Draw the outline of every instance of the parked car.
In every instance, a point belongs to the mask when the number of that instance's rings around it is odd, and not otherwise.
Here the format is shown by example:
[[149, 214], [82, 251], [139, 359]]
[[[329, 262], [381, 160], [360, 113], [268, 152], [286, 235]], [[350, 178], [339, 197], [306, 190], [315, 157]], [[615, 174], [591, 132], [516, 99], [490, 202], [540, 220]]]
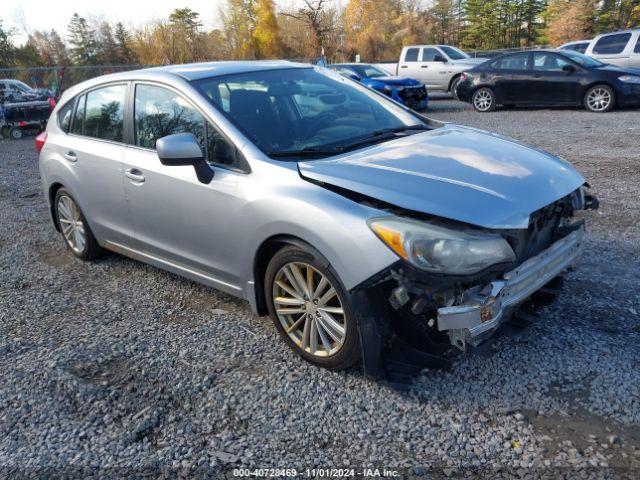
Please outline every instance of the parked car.
[[462, 72], [482, 63], [487, 59], [472, 58], [463, 51], [449, 45], [420, 45], [418, 46], [409, 46], [402, 49], [398, 63], [382, 63], [374, 65], [383, 69], [394, 75], [401, 75], [416, 79], [424, 83], [428, 90], [440, 90], [451, 92], [455, 95], [455, 88]]
[[577, 41], [566, 43], [558, 47], [558, 49], [563, 50], [570, 50], [579, 52], [584, 54], [589, 46], [592, 40], [580, 40], [582, 41]]
[[53, 93], [50, 90], [41, 88], [33, 89], [23, 82], [19, 80], [11, 79], [0, 79], [0, 98], [4, 99], [4, 101], [21, 102], [38, 101], [44, 101], [54, 97]]
[[493, 111], [499, 105], [578, 106], [582, 105], [588, 110], [594, 112], [607, 112], [616, 107], [633, 106], [640, 105], [640, 70], [622, 68], [604, 64], [592, 58], [574, 51], [566, 50], [535, 50], [504, 55], [466, 72], [457, 87], [457, 95], [460, 100], [471, 103], [477, 111], [486, 112]]
[[640, 68], [640, 29], [633, 29], [604, 34], [597, 36], [590, 44], [585, 53], [590, 56], [604, 63], [625, 67]]
[[424, 85], [415, 79], [394, 76], [390, 75], [386, 72], [370, 64], [352, 63], [331, 64], [329, 68], [336, 71], [341, 74], [357, 81], [368, 87], [380, 92], [407, 106], [415, 110], [425, 110], [428, 105], [428, 94]]
[[318, 366], [342, 370], [362, 358], [367, 373], [379, 373], [384, 352], [428, 351], [432, 358], [446, 349], [469, 349], [491, 334], [541, 288], [576, 261], [583, 244], [584, 221], [573, 221], [574, 212], [597, 204], [586, 192], [585, 179], [568, 163], [547, 153], [474, 129], [431, 121], [380, 96], [377, 92], [322, 68], [280, 61], [254, 61], [178, 65], [113, 74], [86, 81], [65, 91], [46, 129], [36, 140], [42, 183], [55, 225], [73, 256], [90, 261], [106, 248], [249, 300], [254, 313], [270, 314], [280, 335], [295, 352]]

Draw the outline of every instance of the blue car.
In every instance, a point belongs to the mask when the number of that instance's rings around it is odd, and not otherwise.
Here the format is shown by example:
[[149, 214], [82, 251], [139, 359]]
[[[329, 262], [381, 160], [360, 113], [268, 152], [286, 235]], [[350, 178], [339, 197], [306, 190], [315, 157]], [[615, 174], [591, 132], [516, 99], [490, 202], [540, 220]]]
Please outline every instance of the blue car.
[[423, 110], [427, 108], [428, 104], [428, 94], [425, 86], [420, 82], [414, 79], [394, 76], [370, 64], [356, 63], [342, 63], [338, 64], [333, 64], [328, 67], [338, 72], [343, 75], [360, 82], [364, 85], [387, 95], [398, 102], [414, 110]]

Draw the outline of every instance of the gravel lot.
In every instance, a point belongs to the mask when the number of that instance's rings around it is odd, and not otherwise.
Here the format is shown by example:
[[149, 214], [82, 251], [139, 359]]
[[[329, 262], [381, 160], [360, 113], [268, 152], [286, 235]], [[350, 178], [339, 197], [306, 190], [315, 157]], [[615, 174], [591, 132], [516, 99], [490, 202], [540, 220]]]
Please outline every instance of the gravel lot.
[[59, 474], [74, 468], [99, 468], [102, 475], [122, 475], [156, 471], [161, 468], [221, 472], [235, 466], [296, 468], [377, 466], [400, 470], [405, 476], [457, 475], [464, 470], [503, 475], [637, 478], [640, 473], [640, 216], [640, 111], [624, 111], [601, 115], [578, 110], [511, 110], [477, 114], [466, 105], [443, 97], [432, 101], [430, 116], [497, 132], [548, 150], [574, 163], [590, 182], [601, 201], [601, 210], [588, 215], [591, 234], [581, 267], [567, 276], [562, 296], [520, 339], [502, 338], [485, 354], [460, 359], [450, 372], [428, 371], [416, 379], [412, 392], [399, 392], [365, 378], [357, 371], [337, 374], [314, 368], [295, 357], [280, 340], [270, 320], [252, 315], [247, 303], [115, 254], [88, 265], [64, 251], [62, 239], [53, 231], [41, 192], [33, 140], [0, 141], [0, 468], [0, 478], [39, 472], [48, 467]]

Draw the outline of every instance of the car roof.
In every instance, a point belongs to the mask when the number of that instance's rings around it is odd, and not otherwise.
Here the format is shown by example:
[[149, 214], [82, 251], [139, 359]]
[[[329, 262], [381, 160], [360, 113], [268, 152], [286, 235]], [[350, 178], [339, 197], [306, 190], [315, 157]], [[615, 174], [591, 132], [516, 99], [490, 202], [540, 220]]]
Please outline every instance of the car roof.
[[271, 60], [263, 61], [220, 61], [183, 64], [146, 68], [109, 74], [93, 78], [77, 84], [69, 88], [65, 93], [67, 98], [81, 91], [108, 83], [122, 81], [164, 81], [173, 84], [181, 80], [191, 81], [220, 76], [253, 72], [295, 68], [314, 68], [311, 64], [298, 63], [287, 61]]
[[640, 32], [640, 28], [634, 28], [632, 29], [618, 30], [610, 32], [600, 34], [595, 37], [595, 39], [599, 39], [599, 38], [611, 35], [622, 34], [629, 33], [633, 34], [634, 33]]
[[565, 43], [561, 45], [561, 47], [564, 46], [576, 44], [583, 43], [589, 43], [593, 40], [589, 40], [585, 39], [586, 40], [579, 40]]

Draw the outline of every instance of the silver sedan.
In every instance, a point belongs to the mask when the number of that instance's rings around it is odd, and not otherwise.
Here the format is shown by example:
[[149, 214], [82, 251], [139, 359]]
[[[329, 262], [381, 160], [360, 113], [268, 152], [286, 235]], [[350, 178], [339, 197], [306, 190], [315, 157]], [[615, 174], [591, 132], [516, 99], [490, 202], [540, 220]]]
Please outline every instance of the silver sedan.
[[598, 205], [586, 192], [584, 178], [565, 161], [506, 139], [473, 129], [431, 121], [362, 86], [325, 69], [278, 61], [274, 62], [227, 62], [172, 66], [109, 75], [85, 82], [66, 91], [37, 142], [42, 182], [55, 226], [75, 257], [90, 261], [107, 249], [156, 266], [248, 300], [256, 313], [271, 315], [278, 330], [294, 351], [315, 365], [341, 370], [362, 359], [367, 372], [378, 373], [388, 355], [418, 350], [435, 359], [449, 349], [471, 348], [494, 332], [576, 259], [582, 244], [584, 224], [571, 220], [575, 211]]

